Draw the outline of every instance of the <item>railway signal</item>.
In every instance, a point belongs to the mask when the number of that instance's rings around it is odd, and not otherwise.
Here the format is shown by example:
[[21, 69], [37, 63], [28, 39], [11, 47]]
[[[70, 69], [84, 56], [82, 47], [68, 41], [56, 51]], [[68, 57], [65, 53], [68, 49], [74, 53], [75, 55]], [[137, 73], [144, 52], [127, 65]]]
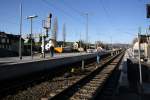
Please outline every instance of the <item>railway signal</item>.
[[48, 34], [50, 27], [51, 29], [51, 21], [52, 15], [51, 12], [47, 18], [47, 20], [43, 20], [43, 21], [42, 25], [45, 30], [46, 30], [46, 34], [43, 35], [42, 38], [43, 36], [42, 41], [42, 47], [43, 45], [42, 50], [43, 58], [45, 58], [45, 40], [47, 36], [48, 38]]
[[147, 18], [150, 18], [150, 4], [147, 4], [146, 7], [147, 14]]

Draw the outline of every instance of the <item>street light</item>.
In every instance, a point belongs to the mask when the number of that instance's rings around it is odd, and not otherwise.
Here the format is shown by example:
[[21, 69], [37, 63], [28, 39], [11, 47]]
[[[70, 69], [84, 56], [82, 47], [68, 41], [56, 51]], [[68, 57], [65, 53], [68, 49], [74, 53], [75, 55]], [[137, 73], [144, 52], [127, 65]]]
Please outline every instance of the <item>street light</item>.
[[22, 58], [22, 2], [20, 5], [20, 33], [19, 46], [19, 57], [21, 61]]
[[86, 51], [88, 48], [88, 36], [89, 24], [89, 13], [84, 13], [84, 15], [86, 19], [86, 25], [85, 23], [86, 27], [85, 26], [86, 30], [85, 32], [86, 32], [85, 42], [86, 40]]
[[139, 78], [140, 86], [140, 95], [142, 92], [142, 83], [143, 85], [142, 79], [142, 75], [141, 62], [141, 47], [140, 43], [141, 39], [141, 28], [139, 28], [138, 37], [138, 52], [139, 60], [138, 58], [139, 62], [139, 74], [140, 78], [139, 76], [140, 80]]
[[30, 19], [31, 23], [31, 37], [30, 35], [31, 41], [31, 56], [33, 60], [32, 46], [32, 22], [33, 18], [39, 17], [35, 15], [32, 16], [28, 16], [27, 19]]

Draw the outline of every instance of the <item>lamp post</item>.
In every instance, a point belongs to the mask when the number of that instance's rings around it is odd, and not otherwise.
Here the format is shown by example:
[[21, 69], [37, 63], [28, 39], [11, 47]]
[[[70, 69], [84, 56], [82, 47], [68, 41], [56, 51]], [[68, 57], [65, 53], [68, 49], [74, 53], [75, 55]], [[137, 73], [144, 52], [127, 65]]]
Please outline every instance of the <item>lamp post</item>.
[[21, 39], [22, 35], [22, 2], [20, 5], [20, 33], [19, 46], [19, 57], [21, 61], [22, 58], [22, 37]]
[[[141, 38], [141, 28], [139, 28], [138, 37], [138, 52], [139, 60], [138, 58], [139, 62], [139, 76], [140, 80], [139, 78], [140, 88], [140, 95], [142, 92], [142, 87], [143, 89], [142, 84], [143, 84], [142, 79], [142, 74], [141, 61], [141, 44], [140, 46]], [[140, 99], [141, 99], [141, 98], [140, 97]]]
[[86, 17], [86, 39], [87, 45], [86, 43], [86, 48], [87, 50], [89, 45], [88, 40], [88, 18], [89, 14], [87, 13], [85, 13]]
[[42, 43], [43, 41], [42, 45], [43, 44], [42, 52], [43, 54], [43, 58], [45, 58], [45, 40], [47, 36], [48, 38], [48, 34], [50, 27], [51, 29], [51, 21], [52, 15], [51, 12], [47, 18], [47, 20], [43, 20], [43, 24], [42, 22], [43, 26], [44, 30], [45, 28], [46, 34], [45, 36], [44, 34], [42, 39], [43, 39]]
[[35, 15], [33, 16], [28, 16], [27, 19], [29, 19], [31, 22], [31, 37], [30, 35], [31, 43], [31, 56], [33, 60], [33, 56], [32, 49], [33, 49], [32, 42], [32, 24], [33, 18], [39, 17]]

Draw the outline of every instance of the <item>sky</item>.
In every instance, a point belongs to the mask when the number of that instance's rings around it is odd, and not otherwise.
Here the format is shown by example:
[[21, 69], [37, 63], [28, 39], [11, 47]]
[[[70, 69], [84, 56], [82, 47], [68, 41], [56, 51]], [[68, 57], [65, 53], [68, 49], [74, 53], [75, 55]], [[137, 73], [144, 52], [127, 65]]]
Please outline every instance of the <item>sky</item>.
[[62, 40], [62, 31], [63, 25], [65, 22], [66, 28], [66, 40], [69, 41], [78, 41], [81, 37], [82, 41], [86, 39], [86, 18], [85, 13], [88, 13], [89, 17], [88, 16], [89, 21], [88, 26], [88, 40], [93, 43], [96, 41], [102, 41], [106, 43], [111, 43], [109, 42], [118, 43], [131, 43], [133, 39], [134, 37], [135, 39], [137, 32], [138, 34], [138, 28], [141, 27], [142, 31], [142, 33], [145, 33], [145, 29], [150, 25], [150, 21], [146, 17], [146, 4], [150, 2], [150, 1], [146, 0], [0, 0], [0, 31], [4, 31], [7, 33], [15, 34], [19, 34], [20, 12], [20, 4], [22, 1], [23, 11], [23, 27], [22, 34], [25, 35], [30, 33], [30, 22], [27, 18], [27, 16], [35, 15], [39, 16], [37, 18], [33, 19], [33, 34], [38, 34], [43, 32], [42, 24], [42, 20], [46, 19], [49, 13], [52, 13], [52, 23], [53, 25], [54, 18], [57, 17], [58, 21], [58, 40]]

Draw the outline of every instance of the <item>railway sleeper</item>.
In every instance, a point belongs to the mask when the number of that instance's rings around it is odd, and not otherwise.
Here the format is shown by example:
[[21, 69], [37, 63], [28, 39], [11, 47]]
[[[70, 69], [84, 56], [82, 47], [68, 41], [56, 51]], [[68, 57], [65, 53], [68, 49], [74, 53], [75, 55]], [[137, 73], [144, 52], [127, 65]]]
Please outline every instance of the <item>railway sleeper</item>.
[[90, 89], [94, 90], [98, 87], [93, 87], [87, 85], [83, 87], [83, 88], [87, 90], [92, 90]]
[[77, 94], [70, 98], [70, 99], [83, 100], [87, 100], [93, 96], [90, 94], [83, 94], [75, 93]]
[[90, 90], [88, 90], [84, 88], [83, 87], [80, 91], [79, 89], [79, 92], [84, 93], [92, 93], [92, 91]]
[[90, 88], [84, 88], [83, 86], [83, 89], [87, 89], [88, 91], [91, 90], [95, 90], [97, 87], [98, 86], [100, 85], [94, 86], [96, 85], [90, 85], [89, 84]]
[[107, 78], [105, 75], [104, 78], [100, 79], [96, 79], [98, 78], [95, 79], [95, 78], [91, 80], [90, 82], [94, 83], [95, 82], [103, 80]]
[[[95, 82], [97, 83], [95, 83], [93, 82], [88, 84], [91, 86], [97, 86], [99, 85], [103, 82], [99, 81]], [[91, 84], [92, 84], [93, 85], [91, 85]]]
[[98, 79], [97, 77], [93, 79], [90, 81], [91, 83], [99, 81], [101, 81], [101, 82], [107, 78], [107, 76], [102, 77], [101, 75]]

